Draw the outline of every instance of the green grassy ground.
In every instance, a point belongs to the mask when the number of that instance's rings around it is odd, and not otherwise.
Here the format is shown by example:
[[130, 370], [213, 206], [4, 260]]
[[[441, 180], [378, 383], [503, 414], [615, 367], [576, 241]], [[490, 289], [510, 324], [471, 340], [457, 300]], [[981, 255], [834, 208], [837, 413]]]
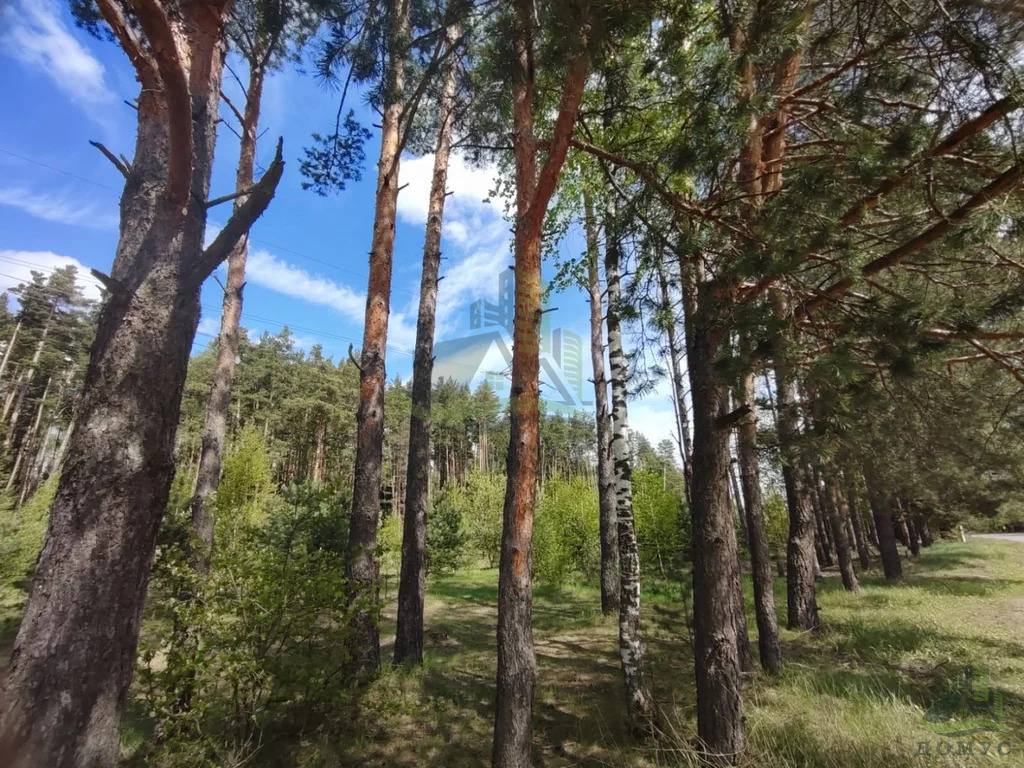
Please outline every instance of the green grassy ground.
[[[864, 574], [861, 594], [844, 593], [837, 577], [828, 575], [819, 585], [819, 604], [826, 627], [819, 633], [782, 632], [785, 671], [772, 680], [755, 671], [744, 684], [751, 766], [811, 766], [1024, 765], [1024, 546], [1008, 542], [973, 541], [967, 544], [939, 542], [905, 567], [906, 584], [892, 588], [875, 570]], [[669, 585], [656, 585], [644, 595], [651, 683], [671, 733], [661, 744], [635, 743], [623, 725], [623, 697], [617, 657], [616, 622], [600, 615], [597, 591], [585, 587], [535, 591], [535, 638], [538, 667], [535, 719], [536, 764], [548, 766], [651, 766], [691, 764], [695, 724], [692, 651], [681, 602]], [[421, 673], [388, 673], [367, 695], [358, 735], [336, 753], [339, 764], [374, 766], [478, 766], [488, 763], [494, 688], [496, 572], [474, 570], [430, 585], [427, 618], [430, 649]], [[945, 738], [929, 732], [921, 718], [931, 699], [955, 689], [964, 664], [984, 664], [1005, 701], [1005, 733]], [[776, 602], [784, 616], [784, 581], [776, 580]], [[974, 755], [957, 755], [960, 741], [973, 740]], [[930, 742], [930, 757], [917, 756], [920, 742]], [[997, 756], [997, 746], [1009, 741], [1010, 756]], [[751, 615], [749, 625], [756, 653], [755, 624]], [[991, 742], [988, 755], [982, 755], [983, 742]]]
[[[826, 627], [818, 633], [782, 632], [785, 670], [773, 679], [755, 670], [744, 683], [750, 766], [864, 767], [899, 766], [1024, 766], [1024, 546], [1017, 543], [973, 540], [967, 544], [940, 542], [905, 566], [906, 584], [889, 587], [875, 570], [863, 575], [860, 595], [844, 593], [836, 575], [819, 582], [819, 604]], [[645, 625], [651, 685], [665, 716], [667, 736], [657, 743], [637, 743], [624, 727], [622, 685], [618, 666], [616, 621], [601, 616], [597, 591], [581, 586], [536, 589], [534, 621], [538, 670], [535, 710], [536, 765], [550, 766], [663, 766], [692, 764], [695, 718], [691, 641], [678, 586], [655, 584], [645, 590]], [[388, 671], [364, 693], [358, 718], [338, 725], [337, 733], [310, 748], [318, 756], [308, 761], [291, 752], [294, 764], [306, 766], [473, 767], [489, 763], [494, 692], [497, 573], [492, 571], [467, 571], [430, 583], [427, 610], [427, 655], [422, 670]], [[928, 730], [921, 718], [931, 699], [955, 689], [964, 664], [984, 664], [1003, 699], [1005, 733], [943, 738]], [[21, 605], [13, 590], [0, 594], [0, 660], [5, 662]], [[784, 581], [776, 580], [776, 604], [784, 614]], [[386, 643], [393, 630], [393, 605], [382, 627]], [[959, 743], [974, 739], [973, 755], [958, 755]], [[919, 742], [930, 742], [930, 756], [918, 756]], [[997, 755], [998, 744], [1009, 743], [1009, 756]], [[756, 654], [753, 616], [748, 621]], [[944, 741], [953, 754], [939, 754]], [[126, 741], [138, 737], [129, 725]]]

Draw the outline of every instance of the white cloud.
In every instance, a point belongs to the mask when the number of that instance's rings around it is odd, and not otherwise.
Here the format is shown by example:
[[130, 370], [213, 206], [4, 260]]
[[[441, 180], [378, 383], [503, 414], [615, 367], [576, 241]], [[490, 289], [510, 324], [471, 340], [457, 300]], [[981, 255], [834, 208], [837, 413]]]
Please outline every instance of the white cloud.
[[73, 101], [82, 106], [93, 106], [111, 102], [115, 96], [107, 86], [104, 67], [75, 37], [61, 19], [58, 4], [53, 0], [15, 0], [4, 5], [0, 12], [0, 48], [27, 66], [41, 70]]
[[59, 255], [49, 251], [32, 251], [0, 250], [0, 290], [7, 290], [23, 283], [28, 283], [32, 281], [31, 271], [38, 271], [48, 275], [58, 268], [73, 266], [78, 270], [78, 281], [87, 299], [98, 300], [101, 295], [101, 288], [97, 281], [89, 275], [89, 268], [75, 258]]
[[674, 445], [676, 438], [676, 419], [673, 405], [668, 398], [652, 394], [639, 401], [628, 403], [628, 412], [630, 427], [633, 431], [643, 434], [652, 445], [656, 447], [661, 441], [667, 439], [672, 440]]
[[114, 229], [118, 228], [119, 218], [116, 207], [110, 204], [101, 204], [91, 200], [86, 202], [65, 190], [53, 192], [33, 192], [27, 189], [18, 187], [1, 187], [0, 192], [0, 204], [16, 208], [34, 217], [47, 221], [73, 226], [82, 226], [97, 229]]
[[[346, 285], [288, 263], [263, 249], [255, 249], [249, 253], [246, 270], [247, 280], [270, 290], [310, 303], [329, 308], [362, 327], [365, 318], [366, 296]], [[389, 321], [389, 345], [399, 350], [410, 351], [415, 343], [415, 322], [411, 323], [404, 313], [392, 311]]]
[[220, 321], [219, 317], [202, 316], [196, 332], [201, 335], [211, 336], [215, 337], [219, 335], [220, 327]]
[[[453, 193], [446, 199], [444, 217], [444, 235], [457, 245], [466, 249], [473, 249], [508, 237], [509, 224], [502, 217], [503, 204], [500, 199], [487, 202], [495, 186], [495, 179], [498, 173], [496, 166], [475, 167], [469, 164], [459, 155], [453, 154], [450, 159], [446, 187]], [[428, 154], [418, 157], [404, 157], [400, 167], [400, 185], [409, 185], [399, 193], [398, 206], [399, 216], [409, 224], [426, 224], [428, 214], [429, 196], [433, 173], [434, 155]]]

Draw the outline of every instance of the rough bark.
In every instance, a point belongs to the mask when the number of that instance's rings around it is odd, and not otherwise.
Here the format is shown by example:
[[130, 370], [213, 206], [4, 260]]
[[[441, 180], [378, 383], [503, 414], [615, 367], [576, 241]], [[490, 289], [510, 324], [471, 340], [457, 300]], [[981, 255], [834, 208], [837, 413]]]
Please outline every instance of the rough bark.
[[684, 273], [684, 300], [689, 378], [693, 411], [693, 487], [692, 492], [694, 631], [698, 737], [707, 762], [717, 765], [732, 765], [740, 760], [746, 744], [741, 695], [742, 678], [736, 613], [740, 608], [737, 542], [729, 498], [729, 430], [719, 428], [717, 421], [725, 413], [728, 393], [714, 365], [724, 339], [722, 327], [714, 321], [714, 284], [703, 284], [696, 265], [686, 265]]
[[869, 550], [858, 503], [857, 488], [848, 472], [844, 472], [846, 483], [846, 489], [845, 498], [851, 522], [860, 564], [862, 570], [867, 570], [871, 566]]
[[778, 624], [773, 589], [772, 567], [765, 524], [759, 474], [756, 418], [753, 410], [754, 402], [754, 380], [752, 372], [743, 377], [741, 391], [736, 401], [751, 405], [751, 413], [737, 427], [737, 449], [740, 478], [745, 504], [748, 545], [750, 554], [756, 619], [758, 630], [758, 646], [761, 665], [768, 673], [775, 673], [779, 668], [781, 657]]
[[619, 644], [621, 664], [626, 694], [627, 712], [634, 730], [644, 733], [651, 730], [655, 713], [653, 700], [645, 682], [644, 653], [640, 622], [640, 565], [635, 528], [632, 495], [632, 470], [630, 453], [627, 396], [628, 364], [623, 344], [621, 321], [621, 294], [620, 271], [621, 249], [614, 205], [609, 202], [605, 227], [605, 270], [608, 305], [607, 314], [608, 352], [612, 397], [611, 419], [612, 423], [611, 452], [613, 463], [615, 495], [615, 513], [618, 529], [620, 577]]
[[602, 612], [607, 615], [618, 611], [620, 586], [618, 536], [616, 516], [615, 485], [611, 454], [611, 415], [609, 411], [604, 345], [602, 292], [598, 266], [599, 250], [598, 228], [590, 194], [584, 191], [585, 225], [587, 242], [588, 280], [590, 311], [591, 351], [595, 397], [595, 410], [597, 437], [597, 467], [599, 500], [601, 556], [601, 592]]
[[[213, 547], [214, 519], [206, 505], [219, 486], [231, 393], [237, 358], [248, 246], [248, 233], [244, 233], [228, 258], [226, 283], [224, 287], [216, 361], [206, 408], [195, 492], [191, 504], [192, 522], [197, 541], [192, 557], [193, 566], [202, 574], [209, 570]], [[251, 66], [241, 130], [241, 138], [235, 185], [236, 194], [253, 186], [257, 137], [265, 71], [261, 68]], [[245, 198], [239, 196], [234, 202], [235, 213], [241, 208]]]
[[369, 259], [369, 274], [360, 369], [360, 394], [357, 417], [353, 496], [346, 556], [346, 575], [351, 600], [358, 605], [353, 620], [353, 647], [357, 665], [364, 671], [374, 671], [380, 664], [380, 642], [378, 621], [379, 587], [379, 563], [376, 553], [379, 520], [384, 428], [385, 365], [397, 206], [405, 72], [409, 32], [409, 0], [387, 0], [387, 57], [381, 137], [372, 238]]
[[[216, 252], [202, 251], [219, 93], [222, 30], [227, 3], [188, 4], [172, 24], [177, 54], [161, 66], [166, 69], [183, 59], [189, 66], [180, 78], [156, 77], [150, 53], [139, 49], [135, 32], [126, 31], [117, 3], [100, 0], [101, 11], [132, 58], [143, 84], [138, 103], [138, 133], [134, 162], [121, 199], [121, 232], [110, 280], [114, 289], [101, 314], [48, 531], [4, 684], [0, 717], [0, 750], [6, 768], [107, 768], [116, 764], [118, 729], [132, 675], [141, 613], [157, 531], [166, 506], [173, 470], [173, 447], [189, 353], [199, 316], [199, 287]], [[171, 120], [171, 90], [187, 77], [186, 122], [193, 153], [187, 160], [189, 188], [182, 195], [169, 181], [180, 180], [180, 169], [171, 174], [180, 115]], [[275, 185], [281, 171], [279, 158], [267, 175]], [[163, 9], [155, 0], [137, 4], [148, 11]], [[164, 56], [165, 47], [153, 45], [154, 55]]]
[[[449, 157], [451, 152], [457, 57], [449, 52], [439, 112], [439, 120], [422, 263], [421, 283], [413, 370], [412, 405], [409, 434], [405, 506], [394, 662], [423, 663], [423, 620], [426, 574], [426, 547], [430, 460], [431, 394], [436, 307], [441, 255], [441, 242]], [[457, 30], [449, 29], [447, 35], [449, 47], [457, 36]]]
[[547, 157], [538, 173], [534, 118], [533, 6], [530, 0], [515, 0], [514, 11], [512, 84], [513, 98], [513, 147], [516, 191], [514, 340], [510, 402], [510, 433], [499, 574], [497, 636], [497, 681], [492, 765], [496, 768], [527, 768], [532, 765], [532, 711], [535, 677], [535, 663], [532, 638], [532, 588], [531, 565], [533, 515], [537, 491], [539, 446], [539, 364], [541, 312], [541, 240], [544, 217], [566, 157], [590, 62], [583, 54], [570, 58]]
[[833, 541], [843, 585], [847, 591], [858, 592], [860, 588], [859, 582], [854, 568], [849, 539], [847, 533], [842, 498], [831, 472], [822, 491], [823, 510], [828, 520], [833, 536]]
[[890, 509], [887, 503], [884, 491], [875, 474], [870, 468], [865, 467], [864, 475], [868, 498], [874, 520], [885, 577], [890, 582], [895, 582], [902, 579], [902, 566], [894, 532], [894, 527]]
[[776, 361], [775, 370], [778, 423], [777, 428], [779, 440], [783, 450], [783, 474], [789, 517], [789, 535], [787, 545], [787, 624], [790, 629], [811, 630], [820, 626], [815, 595], [815, 516], [808, 497], [803, 476], [797, 463], [793, 447], [798, 428], [798, 418], [792, 373], [785, 361]]

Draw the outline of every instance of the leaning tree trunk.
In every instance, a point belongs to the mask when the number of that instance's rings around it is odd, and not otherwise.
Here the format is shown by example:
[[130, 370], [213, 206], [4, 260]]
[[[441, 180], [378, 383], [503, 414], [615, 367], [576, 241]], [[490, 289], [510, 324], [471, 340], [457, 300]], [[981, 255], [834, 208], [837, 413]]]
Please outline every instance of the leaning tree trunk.
[[798, 418], [793, 376], [790, 367], [783, 361], [775, 361], [776, 397], [778, 416], [777, 432], [782, 451], [784, 484], [789, 515], [789, 535], [787, 545], [787, 624], [790, 629], [811, 630], [820, 626], [815, 595], [815, 516], [795, 451], [795, 443], [798, 432]]
[[380, 642], [377, 612], [379, 597], [379, 563], [376, 553], [380, 506], [384, 417], [385, 365], [397, 205], [405, 71], [409, 32], [408, 3], [403, 0], [387, 0], [387, 58], [381, 138], [364, 331], [360, 368], [360, 395], [357, 418], [353, 497], [346, 556], [346, 576], [351, 599], [357, 606], [353, 622], [352, 648], [359, 668], [368, 672], [376, 669], [380, 662]]
[[[191, 504], [192, 521], [198, 543], [193, 555], [193, 565], [202, 574], [209, 570], [213, 547], [214, 519], [206, 505], [219, 486], [226, 432], [226, 427], [239, 344], [240, 323], [248, 246], [248, 233], [244, 233], [227, 261], [227, 277], [223, 295], [217, 355], [205, 416], [195, 492]], [[253, 185], [258, 127], [265, 71], [262, 67], [251, 66], [241, 130], [241, 139], [235, 186], [237, 194]], [[234, 200], [234, 211], [238, 211], [244, 201], [244, 196]]]
[[748, 545], [750, 553], [760, 660], [763, 668], [771, 674], [779, 669], [781, 657], [778, 623], [774, 599], [772, 569], [768, 540], [765, 526], [758, 465], [756, 417], [754, 411], [754, 380], [752, 372], [742, 378], [742, 390], [737, 400], [751, 408], [751, 413], [740, 422], [737, 428], [737, 448], [741, 482], [745, 503]]
[[651, 730], [655, 714], [653, 701], [644, 679], [644, 657], [640, 621], [640, 564], [635, 529], [632, 496], [632, 471], [629, 444], [627, 397], [628, 365], [623, 345], [621, 323], [620, 248], [614, 205], [609, 202], [605, 228], [605, 271], [608, 306], [607, 311], [608, 351], [612, 398], [612, 432], [611, 443], [615, 488], [615, 513], [618, 531], [620, 579], [619, 638], [620, 657], [627, 702], [627, 712], [633, 729], [642, 733]]
[[[420, 297], [413, 371], [412, 400], [408, 450], [405, 508], [394, 661], [397, 665], [404, 662], [423, 663], [423, 620], [426, 574], [426, 548], [430, 458], [431, 390], [436, 305], [441, 255], [441, 240], [449, 157], [451, 150], [457, 57], [450, 51], [440, 106], [439, 121], [422, 264]], [[458, 32], [451, 27], [448, 31], [448, 46], [452, 45]]]
[[726, 339], [714, 311], [716, 283], [702, 283], [694, 265], [684, 264], [684, 300], [688, 363], [693, 411], [693, 485], [692, 492], [694, 633], [698, 736], [707, 761], [715, 765], [732, 765], [741, 760], [746, 743], [741, 694], [742, 677], [736, 613], [740, 608], [737, 542], [729, 498], [729, 427], [721, 423], [729, 396], [714, 363]]
[[620, 574], [614, 474], [611, 453], [611, 430], [606, 373], [604, 345], [602, 293], [598, 266], [599, 246], [598, 229], [590, 193], [584, 190], [584, 213], [587, 244], [588, 280], [590, 311], [591, 353], [595, 394], [595, 409], [597, 440], [597, 477], [599, 497], [599, 519], [601, 554], [601, 594], [602, 612], [607, 615], [618, 611], [620, 606]]
[[[136, 151], [121, 200], [121, 232], [108, 287], [112, 293], [102, 311], [74, 423], [68, 457], [52, 506], [50, 524], [4, 685], [0, 715], [0, 750], [6, 768], [108, 768], [117, 762], [119, 724], [131, 682], [141, 614], [156, 537], [166, 505], [173, 472], [174, 439], [191, 344], [199, 317], [199, 286], [234, 243], [241, 223], [233, 218], [206, 251], [202, 251], [222, 60], [221, 34], [227, 3], [190, 4], [171, 22], [157, 1], [139, 2], [141, 25], [151, 44], [142, 49], [113, 1], [99, 0], [99, 7], [138, 71], [141, 80]], [[281, 171], [280, 153], [245, 209], [254, 219], [266, 207]]]
[[904, 511], [904, 521], [908, 534], [909, 548], [913, 557], [918, 557], [920, 553], [921, 542], [914, 518], [906, 511]]
[[885, 576], [888, 582], [895, 582], [902, 579], [902, 565], [896, 541], [891, 513], [884, 492], [873, 471], [865, 466], [864, 475], [867, 494], [873, 517]]
[[590, 63], [585, 54], [574, 55], [568, 62], [561, 98], [546, 159], [538, 174], [534, 130], [533, 5], [531, 0], [515, 0], [514, 13], [512, 77], [516, 203], [515, 248], [515, 304], [510, 423], [498, 591], [496, 699], [492, 764], [495, 768], [529, 768], [532, 764], [532, 710], [536, 667], [532, 638], [532, 588], [531, 565], [533, 516], [538, 483], [539, 433], [539, 391], [541, 304], [541, 241], [544, 217], [567, 154]]
[[828, 520], [833, 536], [833, 541], [843, 586], [847, 591], [858, 592], [861, 588], [854, 568], [849, 539], [847, 533], [839, 489], [830, 473], [822, 492], [823, 510]]

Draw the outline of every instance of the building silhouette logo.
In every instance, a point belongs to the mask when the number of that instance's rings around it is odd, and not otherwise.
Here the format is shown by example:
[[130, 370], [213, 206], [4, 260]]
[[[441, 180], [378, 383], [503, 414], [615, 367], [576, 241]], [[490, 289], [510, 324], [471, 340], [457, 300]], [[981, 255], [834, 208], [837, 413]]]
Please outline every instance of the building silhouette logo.
[[954, 692], [938, 697], [931, 702], [922, 719], [926, 727], [936, 733], [944, 735], [965, 735], [990, 731], [1005, 731], [1003, 724], [1003, 696], [1001, 692], [990, 687], [990, 678], [988, 668], [973, 664], [965, 667], [959, 686]]
[[[486, 380], [499, 396], [508, 397], [510, 388], [515, 302], [515, 276], [511, 267], [498, 274], [497, 281], [497, 302], [481, 298], [472, 302], [468, 307], [469, 333], [465, 336], [439, 341], [435, 345], [434, 379], [449, 378], [475, 388]], [[584, 340], [581, 335], [562, 327], [551, 329], [551, 314], [545, 313], [542, 317], [540, 338], [541, 397], [552, 410], [570, 411], [594, 404], [591, 396], [584, 396]], [[545, 309], [549, 301], [544, 298]]]

